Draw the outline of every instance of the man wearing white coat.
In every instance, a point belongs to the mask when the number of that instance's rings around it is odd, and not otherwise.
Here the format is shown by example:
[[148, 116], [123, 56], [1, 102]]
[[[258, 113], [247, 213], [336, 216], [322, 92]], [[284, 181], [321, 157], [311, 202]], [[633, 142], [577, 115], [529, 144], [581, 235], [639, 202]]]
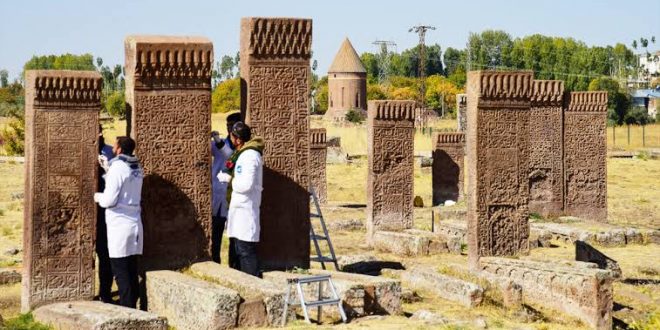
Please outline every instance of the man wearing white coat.
[[118, 286], [121, 306], [135, 308], [139, 293], [139, 287], [137, 257], [143, 253], [143, 229], [141, 219], [141, 194], [143, 179], [143, 171], [133, 154], [136, 142], [129, 137], [118, 137], [113, 147], [114, 158], [108, 163], [101, 161], [101, 166], [108, 169], [105, 175], [105, 188], [103, 192], [94, 194], [94, 199], [101, 207], [105, 208], [106, 218], [108, 250], [112, 271]]
[[252, 138], [250, 126], [238, 121], [232, 128], [230, 135], [231, 140], [236, 150], [227, 163], [227, 168], [218, 174], [218, 181], [229, 183], [228, 191], [229, 203], [227, 230], [230, 239], [229, 256], [229, 266], [240, 271], [256, 276], [260, 276], [259, 264], [257, 254], [257, 246], [260, 236], [260, 213], [261, 195], [263, 187], [263, 165], [262, 154], [264, 147], [264, 140], [258, 137]]

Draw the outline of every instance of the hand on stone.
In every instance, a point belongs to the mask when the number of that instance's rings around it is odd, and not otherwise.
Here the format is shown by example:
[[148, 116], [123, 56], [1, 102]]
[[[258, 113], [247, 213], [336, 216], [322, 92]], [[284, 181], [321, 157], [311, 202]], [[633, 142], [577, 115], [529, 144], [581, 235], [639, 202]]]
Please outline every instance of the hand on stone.
[[99, 192], [95, 193], [93, 198], [95, 203], [98, 203], [100, 198], [101, 193], [97, 193]]
[[232, 176], [224, 172], [220, 172], [217, 176], [218, 179], [220, 183], [228, 183], [231, 181], [232, 177]]
[[108, 171], [109, 166], [107, 157], [104, 155], [99, 155], [98, 158], [98, 162], [101, 168], [106, 172]]

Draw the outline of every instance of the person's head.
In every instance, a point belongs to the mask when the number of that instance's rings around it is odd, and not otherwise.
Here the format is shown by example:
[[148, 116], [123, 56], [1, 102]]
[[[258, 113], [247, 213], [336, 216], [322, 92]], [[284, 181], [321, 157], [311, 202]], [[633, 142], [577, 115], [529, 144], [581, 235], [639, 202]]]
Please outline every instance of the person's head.
[[132, 156], [135, 149], [136, 143], [132, 138], [125, 136], [117, 137], [116, 141], [113, 147], [113, 151], [114, 155], [119, 156], [117, 155], [123, 154], [128, 156]]
[[240, 122], [241, 120], [241, 114], [237, 112], [231, 114], [226, 118], [227, 128], [227, 132], [230, 133], [235, 123]]
[[230, 137], [232, 144], [237, 148], [235, 149], [240, 149], [243, 145], [245, 143], [251, 139], [251, 130], [249, 126], [239, 121], [234, 124], [230, 132]]

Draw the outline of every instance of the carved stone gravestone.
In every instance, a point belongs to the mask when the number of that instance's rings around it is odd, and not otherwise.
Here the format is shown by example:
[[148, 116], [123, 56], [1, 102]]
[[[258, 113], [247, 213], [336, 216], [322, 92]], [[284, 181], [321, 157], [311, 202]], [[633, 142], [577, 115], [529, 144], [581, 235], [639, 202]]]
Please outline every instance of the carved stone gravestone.
[[607, 152], [606, 137], [607, 104], [608, 100], [607, 92], [570, 92], [565, 99], [564, 126], [564, 208], [566, 213], [587, 219], [602, 222], [607, 222], [607, 194], [606, 171], [606, 156]]
[[60, 301], [91, 300], [94, 295], [94, 243], [96, 219], [96, 208], [93, 198], [96, 188], [98, 143], [98, 117], [101, 107], [100, 103], [102, 84], [101, 76], [97, 72], [81, 71], [52, 71], [26, 71], [26, 130], [25, 149], [26, 161], [24, 227], [24, 263], [22, 297], [22, 310], [27, 311], [41, 305]]
[[201, 37], [129, 36], [125, 41], [126, 98], [130, 115], [128, 129], [130, 136], [136, 140], [136, 154], [144, 168], [145, 175], [142, 193], [142, 220], [144, 227], [144, 252], [141, 265], [145, 270], [181, 268], [195, 261], [208, 259], [210, 255], [211, 209], [210, 151], [209, 147], [211, 95], [211, 72], [213, 60], [213, 46], [209, 40]]
[[310, 247], [309, 234], [309, 187], [310, 145], [308, 109], [312, 26], [311, 19], [283, 18], [261, 18], [251, 17], [241, 19], [241, 109], [246, 122], [253, 128], [253, 132], [265, 139], [263, 186], [261, 209], [261, 235], [259, 247], [260, 262], [264, 269], [308, 268]]
[[438, 205], [443, 203], [448, 200], [457, 201], [463, 192], [463, 175], [465, 144], [465, 133], [437, 133], [435, 150], [433, 152], [432, 182], [433, 192], [433, 205]]
[[529, 136], [530, 152], [529, 156], [530, 168], [529, 180], [530, 192], [530, 212], [538, 213], [544, 216], [559, 215], [563, 210], [563, 139], [562, 135], [564, 82], [556, 80], [533, 80], [530, 115]]
[[466, 136], [467, 140], [468, 174], [468, 250], [470, 265], [475, 266], [480, 256], [511, 256], [527, 252], [529, 248], [529, 231], [528, 216], [529, 188], [528, 184], [529, 164], [529, 116], [533, 74], [529, 72], [512, 72], [474, 71], [468, 73], [467, 93], [468, 97], [468, 107], [467, 118], [469, 122]]
[[315, 129], [310, 129], [310, 173], [311, 187], [313, 187], [318, 199], [320, 203], [325, 204], [327, 200], [326, 162], [327, 153], [326, 134], [326, 128], [317, 128]]
[[396, 231], [411, 228], [413, 224], [413, 207], [414, 135], [415, 101], [402, 101], [384, 100], [384, 101], [368, 101], [368, 159], [367, 206], [367, 230], [369, 239], [377, 230]]
[[457, 112], [457, 132], [465, 132], [467, 127], [467, 94], [456, 94]]

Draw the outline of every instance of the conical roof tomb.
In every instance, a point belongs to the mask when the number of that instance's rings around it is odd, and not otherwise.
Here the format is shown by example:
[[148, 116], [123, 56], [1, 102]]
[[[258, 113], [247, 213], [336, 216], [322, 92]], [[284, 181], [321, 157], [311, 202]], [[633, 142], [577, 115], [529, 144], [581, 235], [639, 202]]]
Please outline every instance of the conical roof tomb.
[[366, 70], [359, 57], [348, 38], [345, 38], [330, 67], [327, 73], [366, 73]]

